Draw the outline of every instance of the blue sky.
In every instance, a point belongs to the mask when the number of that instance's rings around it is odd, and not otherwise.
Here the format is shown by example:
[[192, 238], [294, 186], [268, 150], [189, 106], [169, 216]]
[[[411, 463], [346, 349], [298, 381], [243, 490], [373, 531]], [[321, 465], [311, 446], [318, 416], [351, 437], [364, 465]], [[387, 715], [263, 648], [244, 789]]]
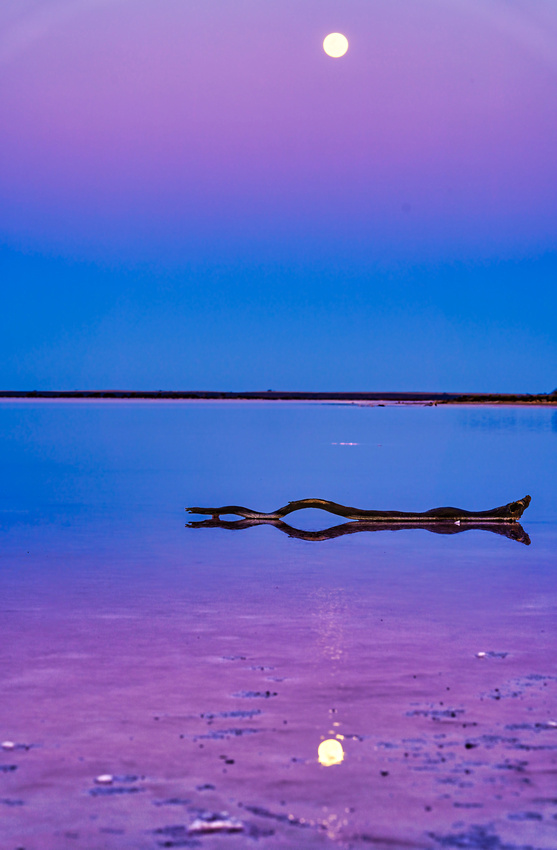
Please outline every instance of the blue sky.
[[557, 258], [551, 255], [537, 259], [476, 264], [424, 264], [406, 267], [312, 264], [203, 264], [169, 271], [154, 267], [115, 268], [3, 250], [0, 256], [2, 278], [10, 281], [3, 298], [0, 385], [11, 389], [70, 389], [85, 388], [253, 390], [257, 389], [340, 390], [550, 391], [557, 386], [555, 324]]
[[[550, 392], [557, 386], [557, 157], [557, 12], [552, 0], [460, 0], [452, 5], [433, 0], [268, 0], [188, 0], [5, 0], [0, 11], [0, 174], [0, 386], [6, 389], [418, 390]], [[330, 31], [346, 32], [350, 49], [341, 59], [330, 59], [322, 50], [322, 38]]]

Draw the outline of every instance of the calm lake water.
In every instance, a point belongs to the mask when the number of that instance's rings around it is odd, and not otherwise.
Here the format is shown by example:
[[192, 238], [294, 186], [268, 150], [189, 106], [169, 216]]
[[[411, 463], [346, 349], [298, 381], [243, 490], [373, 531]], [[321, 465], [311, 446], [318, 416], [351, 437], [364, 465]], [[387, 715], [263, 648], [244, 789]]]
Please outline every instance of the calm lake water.
[[[180, 847], [231, 848], [483, 848], [493, 850], [557, 847], [557, 412], [555, 408], [212, 402], [0, 402], [0, 741], [0, 848], [42, 850]], [[186, 527], [185, 507], [236, 504], [267, 512], [298, 498], [318, 497], [362, 508], [424, 511], [444, 504], [481, 511], [528, 495], [533, 499], [521, 522], [531, 545], [478, 529], [443, 536], [420, 529], [358, 533], [319, 542], [293, 539], [270, 525], [237, 530]], [[322, 512], [302, 512], [288, 518], [299, 529], [324, 529], [343, 521]]]

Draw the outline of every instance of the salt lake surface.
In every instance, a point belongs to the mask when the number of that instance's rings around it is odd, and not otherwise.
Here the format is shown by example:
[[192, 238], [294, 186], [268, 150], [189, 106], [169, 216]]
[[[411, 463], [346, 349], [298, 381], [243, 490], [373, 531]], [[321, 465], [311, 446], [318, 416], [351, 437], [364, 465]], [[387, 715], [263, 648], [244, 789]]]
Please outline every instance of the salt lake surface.
[[[4, 850], [207, 848], [484, 848], [490, 850], [557, 847], [557, 411], [551, 408], [212, 402], [56, 402], [0, 403], [0, 757], [0, 847]], [[420, 529], [358, 533], [321, 541], [296, 540], [268, 525], [229, 532], [220, 528], [186, 528], [185, 506], [237, 504], [268, 512], [291, 500], [315, 496], [362, 508], [423, 511], [443, 504], [482, 510], [528, 495], [533, 499], [522, 520], [530, 545], [477, 529], [445, 536]], [[323, 529], [341, 521], [319, 511], [289, 516], [300, 529]], [[324, 740], [332, 762], [320, 764], [318, 751]]]

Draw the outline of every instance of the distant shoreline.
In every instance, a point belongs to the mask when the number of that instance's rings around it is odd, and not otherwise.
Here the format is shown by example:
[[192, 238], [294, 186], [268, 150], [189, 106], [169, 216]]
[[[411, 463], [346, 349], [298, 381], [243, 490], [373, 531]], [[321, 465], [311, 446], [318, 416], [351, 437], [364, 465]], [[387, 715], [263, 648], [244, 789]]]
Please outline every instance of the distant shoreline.
[[557, 405], [557, 392], [544, 394], [453, 393], [397, 392], [314, 392], [265, 391], [245, 392], [191, 391], [136, 391], [114, 390], [34, 391], [0, 391], [0, 399], [8, 400], [13, 399], [121, 400], [237, 400], [292, 401], [326, 401], [382, 403], [392, 403], [450, 404]]

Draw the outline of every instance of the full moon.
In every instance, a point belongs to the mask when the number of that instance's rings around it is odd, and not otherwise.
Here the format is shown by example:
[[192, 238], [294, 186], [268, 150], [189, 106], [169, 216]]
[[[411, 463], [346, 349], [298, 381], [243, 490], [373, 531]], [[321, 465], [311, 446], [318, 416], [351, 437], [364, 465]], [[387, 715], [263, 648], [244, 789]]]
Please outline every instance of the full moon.
[[347, 52], [348, 46], [348, 40], [342, 33], [331, 33], [324, 38], [323, 45], [323, 49], [330, 57], [337, 58], [341, 57]]

